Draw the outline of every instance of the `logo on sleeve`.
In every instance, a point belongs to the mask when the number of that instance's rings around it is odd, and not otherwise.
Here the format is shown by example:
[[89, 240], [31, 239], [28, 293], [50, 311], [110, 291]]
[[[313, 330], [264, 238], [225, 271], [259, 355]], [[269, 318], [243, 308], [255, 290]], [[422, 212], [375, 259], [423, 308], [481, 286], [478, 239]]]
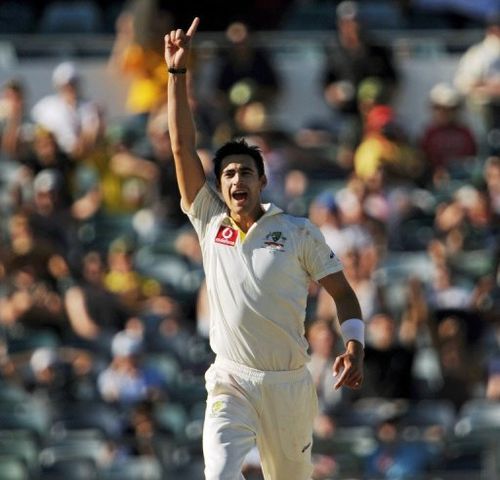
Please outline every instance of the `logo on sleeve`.
[[216, 243], [220, 243], [229, 246], [235, 246], [238, 236], [238, 230], [228, 226], [221, 225], [217, 233], [215, 240]]

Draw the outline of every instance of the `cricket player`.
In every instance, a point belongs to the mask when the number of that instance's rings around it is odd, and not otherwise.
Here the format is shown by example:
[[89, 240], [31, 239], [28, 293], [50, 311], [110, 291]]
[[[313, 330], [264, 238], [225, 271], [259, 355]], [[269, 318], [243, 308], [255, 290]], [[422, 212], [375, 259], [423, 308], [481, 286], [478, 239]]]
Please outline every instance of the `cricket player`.
[[309, 358], [304, 326], [308, 288], [311, 279], [319, 282], [332, 296], [336, 305], [346, 351], [336, 358], [332, 373], [337, 379], [335, 387], [359, 388], [363, 380], [364, 325], [358, 301], [343, 273], [341, 263], [326, 244], [320, 232], [309, 220], [288, 215], [273, 204], [261, 204], [261, 193], [266, 185], [263, 157], [258, 149], [242, 140], [229, 141], [215, 153], [214, 168], [218, 192], [208, 185], [196, 148], [195, 129], [188, 100], [186, 76], [191, 42], [200, 21], [196, 17], [187, 31], [173, 30], [165, 36], [165, 58], [170, 76], [168, 86], [168, 111], [169, 129], [183, 209], [194, 226], [201, 244], [208, 291], [210, 312], [210, 344], [217, 357], [205, 375], [208, 396], [203, 435], [203, 446], [206, 480], [240, 480], [244, 478], [241, 472], [245, 456], [256, 445], [259, 450], [265, 480], [308, 480], [312, 471], [311, 454], [313, 435], [313, 421], [317, 412], [317, 397], [312, 379], [305, 365]]

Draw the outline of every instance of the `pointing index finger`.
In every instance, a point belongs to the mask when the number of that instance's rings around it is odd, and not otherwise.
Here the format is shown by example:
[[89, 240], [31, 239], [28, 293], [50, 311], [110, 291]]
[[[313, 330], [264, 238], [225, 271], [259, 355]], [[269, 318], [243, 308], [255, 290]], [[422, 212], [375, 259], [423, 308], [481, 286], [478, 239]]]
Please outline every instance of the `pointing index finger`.
[[348, 375], [348, 370], [346, 369], [345, 368], [342, 372], [341, 376], [338, 379], [334, 387], [336, 391], [338, 389], [346, 383], [347, 373]]
[[195, 17], [193, 20], [193, 21], [187, 32], [187, 36], [191, 38], [192, 37], [193, 37], [196, 32], [198, 26], [200, 22], [200, 21], [199, 17]]

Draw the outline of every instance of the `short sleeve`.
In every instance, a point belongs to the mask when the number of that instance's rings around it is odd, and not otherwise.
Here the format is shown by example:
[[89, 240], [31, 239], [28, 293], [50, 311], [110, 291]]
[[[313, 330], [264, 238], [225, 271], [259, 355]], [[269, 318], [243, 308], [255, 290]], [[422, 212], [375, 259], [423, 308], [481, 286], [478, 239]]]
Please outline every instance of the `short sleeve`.
[[301, 239], [302, 243], [301, 254], [304, 267], [308, 274], [313, 280], [317, 281], [328, 275], [342, 270], [343, 266], [340, 260], [327, 244], [321, 231], [307, 219], [304, 226], [304, 234]]
[[208, 226], [213, 218], [226, 212], [226, 207], [224, 203], [213, 189], [206, 181], [196, 196], [189, 210], [186, 210], [181, 201], [181, 206], [182, 210], [188, 217], [200, 239], [203, 240], [205, 234]]

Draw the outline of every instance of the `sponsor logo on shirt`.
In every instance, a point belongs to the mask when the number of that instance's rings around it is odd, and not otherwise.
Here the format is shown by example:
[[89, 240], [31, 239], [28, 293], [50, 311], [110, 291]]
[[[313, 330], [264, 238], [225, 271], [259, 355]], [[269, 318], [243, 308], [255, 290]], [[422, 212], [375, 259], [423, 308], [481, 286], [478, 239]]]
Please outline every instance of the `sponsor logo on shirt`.
[[278, 232], [271, 232], [267, 234], [265, 238], [264, 245], [269, 249], [275, 251], [286, 251], [284, 249], [287, 238], [283, 236], [282, 232], [276, 231]]
[[238, 230], [228, 226], [221, 225], [217, 233], [215, 240], [216, 243], [220, 243], [224, 245], [231, 246], [235, 246], [238, 236]]

